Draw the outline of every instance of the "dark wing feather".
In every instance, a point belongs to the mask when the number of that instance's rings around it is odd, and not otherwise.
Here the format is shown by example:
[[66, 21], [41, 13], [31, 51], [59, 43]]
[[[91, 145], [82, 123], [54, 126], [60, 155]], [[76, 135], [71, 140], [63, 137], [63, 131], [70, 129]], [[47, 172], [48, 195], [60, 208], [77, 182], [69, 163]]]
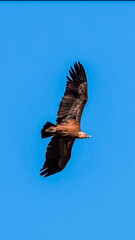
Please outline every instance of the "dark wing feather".
[[65, 167], [71, 156], [71, 152], [73, 144], [75, 140], [74, 138], [69, 139], [63, 138], [53, 137], [48, 145], [46, 155], [46, 160], [41, 170], [39, 171], [41, 171], [40, 175], [44, 175], [44, 177], [46, 177], [55, 173], [58, 172], [62, 171]]
[[60, 122], [70, 118], [70, 119], [74, 119], [79, 122], [80, 122], [82, 113], [85, 105], [88, 99], [87, 86], [87, 79], [85, 71], [81, 63], [79, 62], [74, 64], [74, 70], [71, 66], [71, 70], [69, 70], [69, 71], [71, 78], [67, 77], [68, 82], [67, 80], [66, 90], [63, 97], [58, 111], [58, 115], [57, 122], [60, 123]]

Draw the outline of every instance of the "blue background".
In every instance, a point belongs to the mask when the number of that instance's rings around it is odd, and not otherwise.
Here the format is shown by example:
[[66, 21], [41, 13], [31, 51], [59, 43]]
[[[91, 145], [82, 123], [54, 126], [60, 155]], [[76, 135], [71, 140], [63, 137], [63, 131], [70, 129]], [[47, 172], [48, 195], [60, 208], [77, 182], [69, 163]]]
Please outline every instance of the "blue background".
[[[135, 240], [135, 110], [135, 2], [130, 2], [0, 2], [0, 79], [1, 83], [0, 92], [1, 113], [0, 122], [1, 128], [0, 135], [1, 157], [0, 180], [1, 184], [0, 197], [1, 204], [0, 223], [1, 228], [0, 235], [0, 240], [26, 240], [31, 239], [36, 240], [40, 239], [57, 240], [69, 239], [88, 240], [120, 240]], [[55, 123], [57, 111], [66, 86], [66, 77], [69, 67], [79, 60], [84, 66], [88, 75], [89, 100], [84, 111], [82, 119], [82, 130], [92, 135], [92, 139], [77, 140], [73, 146], [72, 157], [66, 168], [62, 172], [45, 179], [39, 176], [39, 171], [44, 162], [44, 156], [49, 139], [41, 140], [40, 131], [43, 125], [47, 120]]]

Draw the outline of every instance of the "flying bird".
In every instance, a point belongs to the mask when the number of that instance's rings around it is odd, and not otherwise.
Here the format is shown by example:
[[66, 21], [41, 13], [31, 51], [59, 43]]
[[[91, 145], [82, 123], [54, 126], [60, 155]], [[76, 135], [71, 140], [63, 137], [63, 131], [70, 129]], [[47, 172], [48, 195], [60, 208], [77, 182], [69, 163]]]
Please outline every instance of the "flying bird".
[[71, 157], [71, 151], [74, 143], [76, 139], [90, 138], [91, 136], [87, 134], [82, 132], [80, 126], [81, 118], [83, 110], [88, 99], [88, 93], [87, 78], [86, 73], [84, 68], [80, 62], [74, 64], [74, 70], [72, 67], [69, 71], [70, 77], [67, 76], [67, 80], [66, 89], [61, 101], [57, 115], [58, 116], [55, 124], [48, 122], [44, 125], [41, 131], [41, 138], [53, 137], [48, 145], [45, 157], [46, 158], [40, 174], [46, 177], [50, 175], [54, 174], [63, 170]]

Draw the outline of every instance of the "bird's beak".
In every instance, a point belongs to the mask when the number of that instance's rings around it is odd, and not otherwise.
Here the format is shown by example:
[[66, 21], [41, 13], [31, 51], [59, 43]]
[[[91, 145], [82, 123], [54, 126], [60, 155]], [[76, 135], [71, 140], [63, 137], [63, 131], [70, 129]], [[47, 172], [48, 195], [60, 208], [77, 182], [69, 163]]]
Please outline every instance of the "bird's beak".
[[91, 138], [91, 135], [86, 134], [86, 138]]

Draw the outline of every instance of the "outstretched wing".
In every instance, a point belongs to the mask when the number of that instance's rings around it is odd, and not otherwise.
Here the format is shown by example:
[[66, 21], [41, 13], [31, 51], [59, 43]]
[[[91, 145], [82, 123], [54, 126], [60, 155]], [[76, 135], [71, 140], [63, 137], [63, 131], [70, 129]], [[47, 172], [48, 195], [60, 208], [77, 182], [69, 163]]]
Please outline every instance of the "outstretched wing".
[[81, 116], [85, 105], [88, 99], [87, 82], [87, 77], [84, 68], [80, 62], [74, 64], [74, 70], [71, 66], [71, 70], [69, 70], [69, 72], [71, 77], [70, 79], [67, 75], [68, 82], [67, 80], [66, 90], [63, 97], [58, 111], [58, 115], [57, 122], [60, 123], [60, 122], [65, 120], [66, 119], [74, 119], [80, 123], [81, 119]]
[[71, 156], [71, 152], [73, 144], [75, 140], [74, 138], [70, 138], [70, 139], [63, 138], [53, 137], [48, 145], [46, 155], [46, 160], [41, 170], [39, 171], [41, 171], [40, 175], [44, 175], [44, 177], [46, 177], [55, 173], [58, 172], [62, 171], [65, 167]]

